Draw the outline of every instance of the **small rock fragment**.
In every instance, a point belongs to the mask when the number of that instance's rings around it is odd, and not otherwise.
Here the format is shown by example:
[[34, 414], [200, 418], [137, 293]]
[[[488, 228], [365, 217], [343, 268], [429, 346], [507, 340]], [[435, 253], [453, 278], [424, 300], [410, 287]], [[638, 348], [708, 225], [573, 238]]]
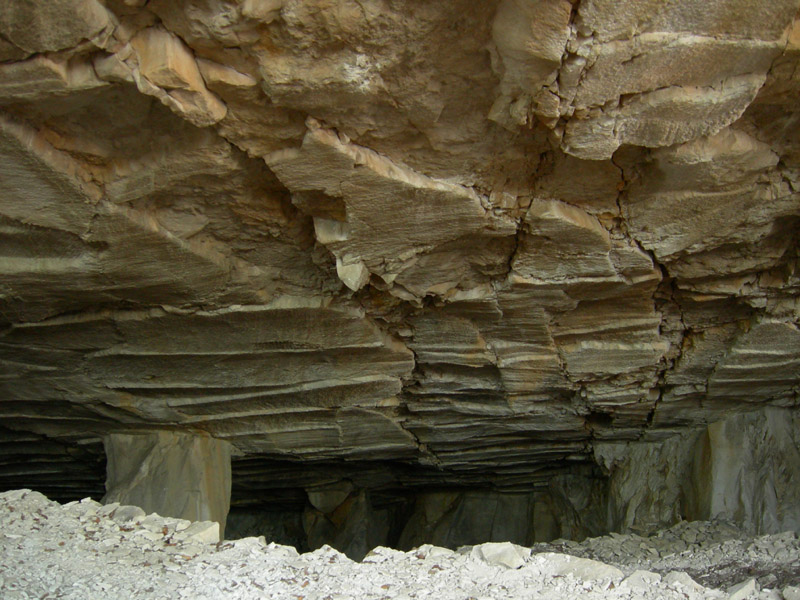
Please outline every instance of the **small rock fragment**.
[[622, 584], [634, 589], [647, 589], [660, 582], [662, 578], [659, 574], [648, 571], [638, 570], [623, 580]]
[[703, 586], [694, 581], [687, 573], [680, 571], [672, 571], [663, 578], [663, 582], [673, 587], [680, 586], [695, 592], [701, 592], [705, 590]]
[[120, 506], [114, 513], [112, 518], [119, 523], [125, 523], [145, 517], [145, 512], [140, 507], [132, 506]]
[[530, 556], [532, 550], [509, 542], [494, 543], [489, 542], [474, 547], [471, 553], [472, 557], [494, 566], [503, 566], [514, 569], [521, 567]]
[[219, 523], [212, 521], [202, 521], [194, 523], [179, 534], [181, 540], [198, 542], [203, 543], [216, 543], [220, 541], [219, 528]]
[[542, 553], [537, 555], [543, 573], [553, 576], [571, 575], [582, 580], [609, 580], [613, 582], [620, 582], [625, 575], [620, 569], [603, 563], [599, 561], [554, 553]]
[[731, 587], [727, 591], [729, 595], [729, 600], [742, 600], [759, 591], [758, 584], [754, 578], [751, 578]]
[[800, 600], [800, 586], [786, 586], [782, 591], [783, 596], [785, 600]]

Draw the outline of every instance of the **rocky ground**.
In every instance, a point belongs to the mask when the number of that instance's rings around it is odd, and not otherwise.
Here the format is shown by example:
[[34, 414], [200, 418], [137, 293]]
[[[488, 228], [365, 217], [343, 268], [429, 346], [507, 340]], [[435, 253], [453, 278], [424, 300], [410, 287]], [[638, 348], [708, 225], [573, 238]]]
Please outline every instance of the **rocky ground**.
[[683, 523], [648, 538], [631, 535], [614, 535], [577, 542], [558, 541], [529, 549], [506, 543], [489, 543], [454, 551], [427, 545], [406, 553], [378, 547], [358, 564], [328, 546], [300, 556], [293, 548], [269, 543], [260, 537], [219, 543], [217, 524], [146, 515], [138, 508], [114, 504], [102, 505], [90, 499], [61, 505], [30, 489], [0, 493], [0, 597], [9, 600], [36, 598], [90, 599], [95, 598], [290, 598], [298, 600], [360, 598], [390, 599], [413, 598], [461, 599], [500, 598], [711, 598], [742, 600], [746, 598], [797, 600], [800, 596], [800, 551], [800, 541], [794, 532], [751, 538], [731, 526], [718, 523]]
[[560, 540], [550, 544], [536, 544], [532, 552], [559, 552], [603, 562], [617, 567], [627, 573], [634, 569], [650, 571], [664, 575], [672, 571], [684, 571], [699, 583], [712, 588], [726, 588], [749, 578], [755, 579], [759, 587], [765, 589], [780, 589], [800, 583], [800, 542], [795, 532], [789, 531], [775, 535], [767, 535], [754, 538], [726, 522], [683, 522], [648, 537], [632, 534], [622, 535], [613, 533], [609, 536], [588, 539], [580, 543]]

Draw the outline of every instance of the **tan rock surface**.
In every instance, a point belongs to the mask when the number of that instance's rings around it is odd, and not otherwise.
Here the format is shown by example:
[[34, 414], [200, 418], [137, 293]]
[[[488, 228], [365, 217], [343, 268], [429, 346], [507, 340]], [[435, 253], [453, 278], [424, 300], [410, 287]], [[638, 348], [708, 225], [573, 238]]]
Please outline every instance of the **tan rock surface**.
[[[800, 404], [798, 230], [800, 222], [800, 31], [797, 0], [746, 1], [468, 0], [167, 1], [9, 0], [0, 11], [0, 433], [22, 471], [2, 463], [0, 484], [25, 473], [50, 485], [52, 478], [33, 449], [46, 440], [68, 464], [96, 466], [103, 435], [149, 430], [199, 430], [232, 443], [235, 490], [287, 502], [306, 502], [306, 491], [352, 478], [356, 490], [475, 484], [523, 494], [551, 491], [551, 481], [593, 463], [593, 445], [664, 439], [737, 410]], [[542, 530], [556, 531], [542, 503], [525, 507], [542, 513]], [[560, 532], [594, 531], [576, 521], [563, 521]], [[362, 544], [365, 531], [338, 532]], [[589, 506], [587, 496], [568, 500], [571, 506]]]

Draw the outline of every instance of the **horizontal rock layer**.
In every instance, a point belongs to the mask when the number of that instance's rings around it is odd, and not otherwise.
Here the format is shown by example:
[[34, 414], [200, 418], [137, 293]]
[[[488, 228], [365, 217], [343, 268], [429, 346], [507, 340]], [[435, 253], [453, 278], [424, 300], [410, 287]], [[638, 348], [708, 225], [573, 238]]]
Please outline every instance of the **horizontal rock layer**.
[[411, 3], [403, 0], [235, 1], [12, 0], [0, 13], [0, 442], [15, 459], [0, 461], [0, 487], [41, 486], [61, 499], [101, 488], [103, 435], [162, 429], [203, 432], [232, 443], [234, 500], [288, 502], [305, 488], [356, 478], [361, 488], [479, 484], [522, 493], [546, 489], [554, 477], [594, 461], [594, 445], [660, 440], [740, 410], [797, 406], [800, 386], [800, 275], [798, 271], [800, 31], [797, 0], [630, 2], [567, 0]]

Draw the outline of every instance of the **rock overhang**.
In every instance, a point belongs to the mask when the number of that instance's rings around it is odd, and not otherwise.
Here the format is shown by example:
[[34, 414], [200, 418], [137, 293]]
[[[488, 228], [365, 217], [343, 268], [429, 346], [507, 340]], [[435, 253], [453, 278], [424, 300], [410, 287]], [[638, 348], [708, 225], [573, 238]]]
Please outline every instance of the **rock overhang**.
[[334, 471], [342, 479], [364, 470], [364, 486], [486, 485], [510, 490], [542, 488], [553, 475], [593, 461], [594, 443], [656, 440], [748, 408], [797, 405], [800, 365], [797, 253], [800, 212], [797, 124], [797, 1], [766, 2], [767, 20], [742, 1], [646, 3], [571, 2], [443, 2], [409, 9], [406, 3], [276, 2], [263, 12], [251, 3], [62, 0], [52, 3], [14, 2], [0, 12], [0, 115], [3, 190], [0, 194], [0, 354], [4, 442], [41, 475], [38, 448], [63, 448], [64, 464], [95, 469], [100, 437], [112, 432], [170, 429], [206, 432], [233, 443], [243, 476], [264, 487], [261, 469], [309, 468], [276, 484], [275, 498], [290, 481], [304, 488]]

